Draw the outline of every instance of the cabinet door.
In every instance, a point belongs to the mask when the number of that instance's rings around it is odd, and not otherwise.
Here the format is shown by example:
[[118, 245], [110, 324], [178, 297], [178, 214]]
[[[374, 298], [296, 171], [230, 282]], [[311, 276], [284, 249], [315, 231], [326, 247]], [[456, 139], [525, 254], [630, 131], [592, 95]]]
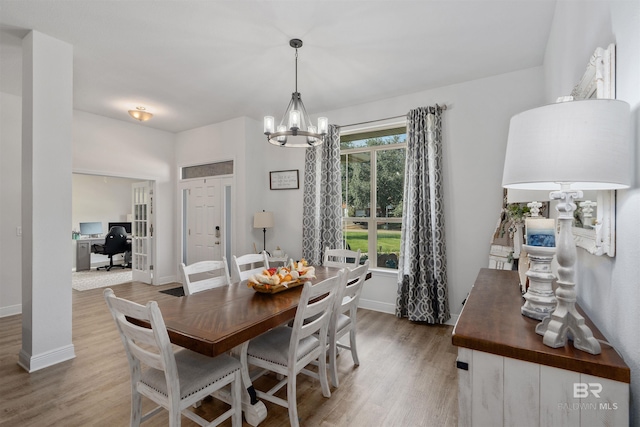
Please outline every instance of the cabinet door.
[[472, 422], [471, 426], [504, 426], [504, 421], [503, 415], [504, 407], [504, 382], [503, 357], [479, 351], [473, 351], [472, 361], [471, 380], [472, 384]]
[[91, 251], [90, 242], [85, 242], [77, 241], [76, 254], [76, 271], [89, 270], [91, 265]]

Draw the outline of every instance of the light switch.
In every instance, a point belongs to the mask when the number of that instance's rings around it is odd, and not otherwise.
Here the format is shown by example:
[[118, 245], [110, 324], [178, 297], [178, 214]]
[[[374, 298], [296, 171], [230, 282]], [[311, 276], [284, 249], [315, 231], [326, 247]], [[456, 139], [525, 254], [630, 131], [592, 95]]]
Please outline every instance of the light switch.
[[16, 234], [17, 236], [21, 236], [22, 234], [22, 228], [21, 226], [17, 226], [16, 229]]

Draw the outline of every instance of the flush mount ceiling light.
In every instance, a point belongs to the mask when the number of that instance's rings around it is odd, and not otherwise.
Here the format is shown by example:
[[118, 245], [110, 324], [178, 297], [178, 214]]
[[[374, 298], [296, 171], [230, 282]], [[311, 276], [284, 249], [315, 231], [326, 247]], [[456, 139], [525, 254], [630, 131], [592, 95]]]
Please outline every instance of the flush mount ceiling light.
[[137, 120], [142, 121], [146, 121], [152, 118], [154, 114], [147, 112], [145, 107], [136, 107], [136, 109], [134, 110], [130, 110], [127, 112], [131, 115], [130, 116]]
[[292, 95], [291, 100], [279, 125], [275, 129], [275, 121], [273, 116], [264, 116], [264, 132], [270, 144], [286, 147], [307, 147], [319, 145], [323, 143], [328, 130], [328, 121], [326, 117], [322, 117], [318, 118], [318, 126], [312, 125], [303, 103], [297, 85], [297, 70], [298, 48], [302, 47], [303, 43], [300, 39], [291, 39], [289, 43], [291, 47], [295, 49], [295, 91]]

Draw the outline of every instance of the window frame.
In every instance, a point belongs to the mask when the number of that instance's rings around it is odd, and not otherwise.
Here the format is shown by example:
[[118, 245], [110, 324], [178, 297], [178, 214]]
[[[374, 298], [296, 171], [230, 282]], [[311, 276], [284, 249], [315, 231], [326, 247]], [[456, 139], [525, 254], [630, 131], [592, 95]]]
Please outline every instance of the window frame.
[[[389, 272], [396, 272], [398, 268], [391, 268], [377, 265], [378, 258], [377, 254], [378, 230], [378, 224], [391, 223], [402, 224], [402, 217], [381, 217], [377, 216], [377, 200], [378, 196], [377, 185], [377, 175], [378, 169], [377, 164], [378, 156], [378, 152], [400, 149], [404, 149], [406, 154], [407, 144], [405, 138], [405, 142], [391, 145], [368, 146], [351, 148], [346, 149], [340, 148], [340, 156], [364, 153], [370, 153], [370, 180], [369, 187], [370, 191], [369, 210], [369, 216], [363, 217], [348, 217], [342, 216], [341, 225], [344, 233], [347, 223], [362, 222], [367, 222], [368, 247], [367, 251], [369, 255], [370, 268], [378, 269]], [[406, 134], [406, 120], [375, 128], [359, 129], [354, 129], [348, 132], [341, 133], [341, 141], [344, 135], [350, 140], [372, 139], [376, 137]], [[357, 139], [353, 138], [353, 135], [358, 135]], [[391, 132], [395, 130], [404, 132]], [[372, 258], [371, 254], [376, 254]]]

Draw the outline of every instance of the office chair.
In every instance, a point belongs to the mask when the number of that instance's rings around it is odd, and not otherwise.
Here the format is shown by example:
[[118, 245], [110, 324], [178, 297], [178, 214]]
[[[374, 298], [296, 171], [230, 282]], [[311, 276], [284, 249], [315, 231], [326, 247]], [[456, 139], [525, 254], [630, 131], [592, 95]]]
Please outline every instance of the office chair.
[[108, 255], [110, 262], [108, 266], [99, 267], [96, 269], [103, 269], [110, 271], [113, 267], [130, 268], [130, 264], [113, 265], [113, 256], [119, 254], [124, 254], [131, 251], [131, 243], [127, 241], [127, 234], [125, 228], [121, 226], [112, 226], [105, 238], [105, 244], [92, 244], [92, 252], [98, 254]]

